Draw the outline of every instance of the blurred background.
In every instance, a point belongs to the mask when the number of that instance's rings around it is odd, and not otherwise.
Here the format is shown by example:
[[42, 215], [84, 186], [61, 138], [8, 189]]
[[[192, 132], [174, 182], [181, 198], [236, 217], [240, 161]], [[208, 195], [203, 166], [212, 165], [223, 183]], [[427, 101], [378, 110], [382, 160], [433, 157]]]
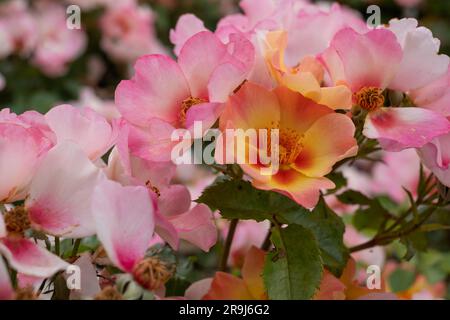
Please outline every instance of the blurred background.
[[[175, 27], [178, 17], [185, 13], [193, 13], [202, 20], [207, 28], [214, 30], [218, 21], [225, 15], [241, 11], [237, 0], [49, 0], [0, 0], [0, 108], [10, 108], [17, 113], [33, 109], [44, 113], [56, 105], [69, 102], [79, 106], [88, 106], [105, 112], [105, 107], [113, 105], [115, 87], [123, 79], [130, 78], [131, 66], [138, 57], [145, 54], [162, 53], [173, 55], [173, 47], [169, 41], [171, 29]], [[372, 262], [375, 257], [377, 263], [384, 264], [384, 275], [390, 289], [407, 298], [450, 298], [450, 237], [448, 231], [436, 231], [428, 235], [420, 234], [406, 244], [398, 241], [386, 248], [374, 248], [356, 257], [359, 263]], [[386, 23], [393, 17], [416, 17], [421, 24], [431, 29], [436, 37], [441, 40], [441, 52], [450, 54], [450, 0], [339, 0], [338, 2], [359, 12], [362, 17], [368, 17], [366, 11], [369, 4], [380, 5], [382, 22]], [[380, 185], [389, 188], [393, 179], [404, 179], [416, 183], [419, 165], [412, 165], [417, 159], [415, 153], [411, 159], [402, 155], [384, 159], [390, 167], [381, 167], [378, 177], [387, 177], [387, 181], [379, 181]], [[248, 224], [242, 227], [242, 233], [236, 253], [242, 255], [239, 245], [244, 249], [265, 234], [267, 227]], [[366, 237], [352, 215], [343, 214], [343, 219], [347, 224], [346, 241], [349, 246], [361, 243]], [[66, 28], [67, 8], [71, 3], [81, 7], [81, 30], [70, 30]], [[392, 209], [405, 201], [387, 192], [384, 205]], [[450, 225], [450, 215], [448, 210], [439, 214], [436, 222]], [[207, 255], [198, 255], [196, 264], [211, 264]], [[120, 1], [126, 1], [128, 5], [118, 8], [109, 4]], [[408, 168], [402, 177], [395, 177], [404, 167]], [[191, 277], [201, 278], [198, 274]], [[340, 205], [334, 204], [335, 210]]]

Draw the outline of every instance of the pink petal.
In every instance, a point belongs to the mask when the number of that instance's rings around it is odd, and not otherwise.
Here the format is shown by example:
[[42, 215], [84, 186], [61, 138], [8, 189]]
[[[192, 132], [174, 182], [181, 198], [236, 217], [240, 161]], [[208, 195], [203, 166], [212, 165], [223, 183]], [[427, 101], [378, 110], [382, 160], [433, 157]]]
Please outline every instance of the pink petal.
[[155, 118], [149, 120], [147, 127], [143, 128], [131, 126], [130, 129], [129, 139], [128, 141], [130, 153], [135, 156], [151, 161], [170, 161], [173, 148], [178, 142], [171, 139], [173, 133], [175, 129], [172, 125], [165, 121]]
[[230, 37], [230, 41], [228, 45], [223, 44], [212, 32], [204, 31], [195, 35], [188, 40], [181, 50], [179, 57], [179, 64], [188, 81], [191, 91], [193, 97], [207, 99], [212, 102], [224, 102], [228, 96], [242, 83], [250, 69], [254, 59], [254, 50], [252, 44], [243, 37], [237, 35]]
[[450, 66], [445, 75], [423, 87], [419, 89], [412, 91], [409, 96], [412, 98], [415, 104], [420, 107], [432, 110], [441, 114], [446, 117], [450, 117]]
[[167, 217], [171, 217], [179, 215], [188, 211], [190, 207], [191, 203], [191, 197], [188, 189], [183, 185], [172, 185], [161, 191], [160, 196], [157, 201], [158, 201], [158, 211], [163, 215]]
[[155, 232], [175, 250], [178, 250], [179, 244], [179, 236], [177, 231], [173, 224], [169, 220], [167, 217], [162, 214], [157, 210], [155, 213]]
[[26, 189], [34, 173], [39, 160], [44, 153], [48, 149], [49, 145], [43, 145], [42, 140], [43, 138], [38, 131], [32, 128], [27, 128], [18, 124], [6, 123], [0, 123], [0, 174], [1, 178], [0, 183], [0, 202], [10, 202], [24, 199]]
[[70, 299], [74, 300], [92, 298], [101, 291], [99, 283], [99, 279], [97, 276], [97, 272], [95, 266], [93, 265], [92, 258], [89, 253], [84, 253], [72, 264], [79, 267], [81, 272], [80, 290], [72, 290], [70, 294]]
[[379, 111], [370, 113], [366, 119], [364, 130], [364, 134], [369, 138], [378, 139], [383, 147], [389, 151], [398, 151], [408, 148], [419, 148], [430, 142], [433, 138], [444, 134], [450, 131], [450, 122], [444, 117], [436, 113], [426, 109], [420, 108], [383, 108]]
[[37, 277], [48, 278], [55, 274], [55, 273], [68, 267], [68, 263], [31, 241], [23, 238], [4, 238], [0, 240], [0, 251], [6, 258], [14, 269], [21, 273]]
[[155, 226], [154, 209], [148, 192], [145, 187], [122, 186], [115, 182], [104, 179], [98, 185], [95, 189], [92, 204], [92, 208], [97, 230], [97, 235], [102, 243], [109, 257], [116, 266], [127, 272], [131, 272], [136, 262], [143, 258], [146, 251], [152, 239]]
[[189, 286], [189, 287], [185, 292], [185, 298], [189, 300], [202, 300], [202, 299], [209, 291], [211, 287], [211, 284], [213, 280], [212, 278], [206, 278], [193, 283]]
[[1, 257], [0, 258], [0, 300], [12, 300], [14, 297], [15, 293], [11, 283], [10, 276], [8, 271]]
[[181, 70], [175, 61], [168, 57], [160, 55], [149, 55], [140, 58], [135, 65], [135, 76], [130, 80], [122, 81], [117, 87], [115, 95], [115, 101], [119, 110], [123, 117], [133, 124], [140, 126], [149, 126], [150, 119], [155, 118], [159, 118], [175, 125], [179, 122], [178, 117], [182, 102], [191, 95], [185, 78]]
[[0, 214], [0, 238], [6, 237], [7, 233], [7, 232], [3, 216], [4, 215]]
[[405, 19], [397, 20], [395, 19], [390, 21], [390, 25], [389, 29], [395, 33], [403, 49], [403, 57], [396, 75], [392, 83], [389, 87], [393, 89], [405, 92], [422, 87], [444, 75], [448, 70], [450, 58], [445, 55], [438, 55], [439, 45], [436, 46], [437, 39], [434, 38], [430, 30], [423, 27], [417, 28], [417, 20], [413, 19]]
[[390, 82], [395, 75], [395, 72], [402, 58], [402, 50], [396, 39], [395, 34], [388, 30], [376, 29], [362, 35], [348, 28], [338, 32], [332, 41], [331, 45], [336, 51], [342, 61], [345, 72], [347, 83], [350, 85], [353, 92], [358, 91], [361, 87], [370, 86], [385, 88]]
[[99, 158], [111, 148], [117, 136], [116, 128], [111, 126], [106, 119], [98, 114], [90, 108], [75, 108], [69, 105], [60, 105], [50, 110], [46, 115], [47, 122], [56, 135], [58, 143], [67, 140], [73, 141], [79, 145], [90, 159], [94, 160]]
[[174, 29], [170, 30], [170, 41], [175, 45], [174, 52], [177, 55], [179, 55], [181, 49], [187, 40], [194, 35], [199, 32], [208, 30], [205, 27], [203, 22], [194, 15], [192, 14], [184, 14], [180, 16]]
[[214, 223], [212, 213], [206, 205], [202, 204], [198, 204], [188, 212], [170, 219], [170, 221], [178, 231], [180, 238], [188, 241], [203, 250], [208, 251], [217, 241], [217, 229]]
[[424, 165], [433, 172], [436, 177], [446, 186], [450, 187], [450, 134], [446, 134], [435, 139], [418, 150], [420, 157]]
[[187, 111], [186, 116], [185, 127], [192, 132], [195, 122], [202, 121], [202, 129], [206, 130], [212, 127], [218, 119], [224, 108], [224, 104], [220, 103], [201, 103], [203, 104], [194, 105]]
[[95, 225], [91, 214], [90, 201], [95, 186], [101, 171], [90, 161], [79, 147], [71, 142], [67, 141], [58, 145], [48, 152], [38, 169], [31, 183], [29, 195], [25, 203], [33, 228], [57, 236], [77, 238], [93, 235], [95, 231]]

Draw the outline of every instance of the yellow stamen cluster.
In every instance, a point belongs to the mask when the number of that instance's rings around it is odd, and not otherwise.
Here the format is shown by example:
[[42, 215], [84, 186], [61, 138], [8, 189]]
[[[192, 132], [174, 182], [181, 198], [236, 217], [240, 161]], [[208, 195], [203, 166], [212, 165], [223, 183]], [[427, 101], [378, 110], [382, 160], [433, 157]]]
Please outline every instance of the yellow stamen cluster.
[[384, 105], [385, 99], [383, 93], [383, 89], [375, 87], [364, 87], [354, 94], [355, 101], [357, 105], [364, 109], [368, 111], [374, 111], [380, 108]]
[[142, 260], [134, 267], [133, 272], [134, 279], [138, 283], [143, 287], [148, 290], [155, 290], [159, 288], [167, 282], [172, 276], [174, 272], [174, 267], [167, 264], [156, 257], [150, 257]]

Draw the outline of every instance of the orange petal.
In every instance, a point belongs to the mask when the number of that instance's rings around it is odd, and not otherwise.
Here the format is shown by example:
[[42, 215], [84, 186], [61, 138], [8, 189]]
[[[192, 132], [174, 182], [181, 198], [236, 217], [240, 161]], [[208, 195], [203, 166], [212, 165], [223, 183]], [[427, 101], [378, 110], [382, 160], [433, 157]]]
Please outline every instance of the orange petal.
[[222, 272], [217, 272], [211, 284], [211, 287], [207, 294], [202, 298], [205, 300], [252, 300], [253, 296], [251, 294], [248, 290], [244, 280], [229, 274]]
[[246, 81], [235, 95], [231, 96], [220, 119], [220, 128], [223, 129], [231, 122], [234, 128], [241, 128], [245, 130], [250, 128], [255, 129], [266, 128], [270, 128], [273, 123], [277, 123], [279, 119], [279, 106], [276, 94], [258, 85]]
[[333, 182], [326, 178], [311, 178], [304, 175], [293, 169], [288, 169], [286, 170], [281, 170], [275, 175], [274, 175], [270, 181], [262, 181], [254, 180], [253, 185], [257, 188], [265, 190], [272, 190], [283, 194], [289, 197], [301, 205], [307, 208], [312, 208], [317, 204], [321, 189], [331, 189], [335, 187]]
[[310, 177], [321, 177], [327, 174], [332, 170], [332, 166], [337, 162], [347, 157], [356, 155], [358, 146], [354, 137], [355, 127], [351, 119], [344, 115], [336, 113], [332, 113], [321, 118], [314, 123], [305, 134], [303, 141], [303, 149], [293, 166], [298, 171]]
[[242, 275], [243, 279], [246, 284], [248, 289], [255, 299], [262, 300], [267, 299], [266, 293], [262, 276], [264, 266], [265, 254], [263, 250], [259, 249], [254, 246], [252, 246], [249, 250], [246, 256], [243, 267], [242, 271]]
[[286, 128], [295, 130], [303, 134], [317, 120], [325, 115], [334, 112], [329, 108], [319, 104], [303, 96], [302, 94], [292, 91], [285, 87], [277, 87], [274, 91], [278, 99], [281, 113], [280, 118], [280, 128]]

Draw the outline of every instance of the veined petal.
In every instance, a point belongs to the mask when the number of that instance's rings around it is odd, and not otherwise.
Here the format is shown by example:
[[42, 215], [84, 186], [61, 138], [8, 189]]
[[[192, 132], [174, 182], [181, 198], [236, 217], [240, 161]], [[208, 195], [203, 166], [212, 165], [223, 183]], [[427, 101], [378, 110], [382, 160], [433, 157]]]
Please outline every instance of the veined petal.
[[302, 142], [303, 148], [299, 156], [293, 165], [296, 170], [310, 177], [321, 177], [329, 173], [332, 169], [333, 165], [344, 158], [356, 155], [358, 146], [354, 137], [355, 127], [351, 119], [345, 115], [333, 113], [324, 116], [315, 122], [306, 132]]
[[445, 134], [450, 131], [450, 122], [444, 117], [432, 111], [421, 108], [383, 108], [376, 112], [371, 112], [366, 119], [365, 127], [363, 132], [367, 137], [379, 140], [383, 147], [389, 151], [398, 151], [408, 148], [420, 148], [436, 137]]
[[58, 271], [66, 269], [69, 265], [69, 264], [33, 242], [27, 239], [21, 238], [4, 238], [0, 240], [0, 251], [6, 258], [12, 267], [19, 272], [32, 276], [45, 278], [53, 276]]
[[133, 124], [140, 126], [147, 126], [150, 119], [155, 118], [159, 118], [168, 122], [175, 126], [178, 122], [178, 118], [183, 100], [191, 96], [187, 82], [178, 64], [169, 57], [161, 55], [150, 55], [139, 58], [134, 67], [136, 72], [134, 76], [131, 80], [123, 80], [117, 87], [115, 95], [115, 101], [120, 112], [124, 118]]
[[310, 178], [300, 173], [293, 169], [286, 170], [281, 170], [275, 175], [272, 178], [269, 182], [262, 182], [255, 179], [252, 183], [256, 188], [264, 190], [272, 190], [278, 192], [287, 196], [306, 208], [313, 208], [318, 202], [320, 194], [320, 190], [325, 189], [331, 189], [335, 187], [335, 184], [327, 178]]
[[73, 238], [80, 238], [95, 234], [95, 224], [91, 213], [90, 200], [101, 170], [93, 164], [79, 147], [71, 142], [67, 141], [50, 150], [40, 165], [31, 183], [29, 194], [25, 204], [33, 228], [52, 235]]
[[170, 221], [177, 230], [180, 238], [188, 241], [206, 252], [217, 242], [217, 236], [218, 232], [213, 220], [213, 216], [211, 211], [205, 204], [198, 204], [186, 213], [170, 218]]
[[307, 131], [313, 124], [316, 121], [325, 115], [332, 113], [335, 113], [330, 108], [320, 105], [312, 100], [305, 97], [301, 94], [293, 91], [285, 87], [278, 87], [272, 92], [274, 92], [278, 100], [280, 107], [280, 129], [284, 128], [294, 130], [301, 134]]
[[58, 143], [69, 140], [79, 145], [90, 159], [95, 160], [102, 156], [113, 144], [117, 136], [116, 126], [112, 127], [107, 120], [89, 108], [75, 108], [69, 105], [61, 105], [51, 109], [45, 116], [49, 126], [56, 135]]
[[349, 28], [341, 30], [337, 33], [332, 41], [331, 45], [336, 51], [342, 62], [345, 73], [345, 79], [354, 93], [362, 87], [373, 87], [386, 88], [394, 76], [402, 57], [402, 50], [393, 32], [383, 29], [378, 29], [372, 30], [364, 34], [359, 34], [353, 30]]
[[92, 208], [96, 224], [97, 234], [105, 249], [109, 257], [117, 267], [127, 272], [131, 272], [135, 264], [144, 257], [145, 253], [149, 246], [152, 239], [155, 226], [154, 211], [153, 205], [147, 189], [141, 186], [122, 186], [115, 182], [105, 179], [95, 188], [92, 203]]
[[251, 129], [270, 128], [280, 120], [280, 109], [277, 97], [274, 93], [256, 84], [246, 82], [235, 95], [231, 96], [220, 119], [220, 127], [225, 128], [228, 121], [232, 122], [234, 128]]

